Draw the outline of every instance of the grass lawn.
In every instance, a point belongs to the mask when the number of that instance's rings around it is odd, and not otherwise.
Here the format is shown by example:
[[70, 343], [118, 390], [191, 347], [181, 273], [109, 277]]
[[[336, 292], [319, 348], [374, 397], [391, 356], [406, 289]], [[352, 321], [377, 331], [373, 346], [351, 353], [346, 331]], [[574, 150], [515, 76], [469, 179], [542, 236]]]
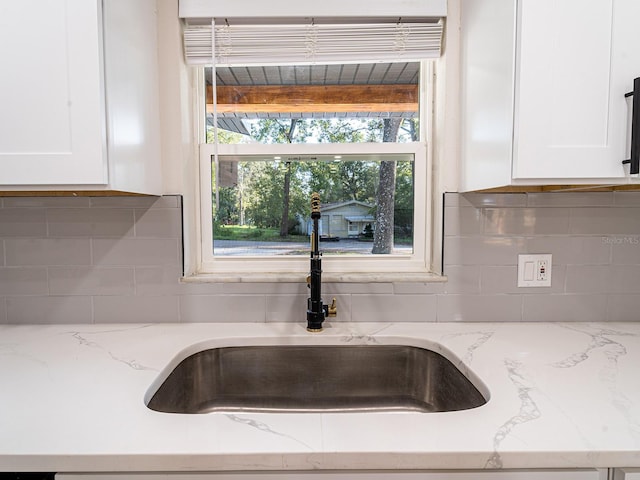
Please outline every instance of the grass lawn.
[[309, 237], [300, 235], [290, 235], [286, 237], [280, 237], [279, 230], [272, 228], [259, 228], [250, 226], [230, 225], [214, 225], [214, 239], [227, 240], [235, 240], [268, 241], [281, 242], [285, 241], [296, 242], [307, 242]]

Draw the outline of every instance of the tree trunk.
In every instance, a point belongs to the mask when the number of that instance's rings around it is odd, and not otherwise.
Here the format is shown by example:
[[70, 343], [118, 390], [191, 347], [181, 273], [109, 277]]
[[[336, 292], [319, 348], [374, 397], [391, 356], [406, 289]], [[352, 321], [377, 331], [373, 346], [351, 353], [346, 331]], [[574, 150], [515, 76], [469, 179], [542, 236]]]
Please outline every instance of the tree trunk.
[[[395, 161], [382, 161], [380, 165], [379, 182], [376, 200], [376, 227], [374, 233], [374, 240], [372, 250], [372, 254], [388, 254], [392, 253], [394, 240], [394, 209], [395, 187], [395, 171], [396, 165]], [[383, 142], [392, 142], [396, 141], [399, 129], [402, 119], [384, 119]]]
[[[288, 236], [289, 220], [290, 187], [291, 177], [291, 163], [286, 161], [286, 170], [284, 179], [283, 202], [283, 207], [279, 233], [280, 237], [284, 237]], [[289, 130], [287, 133], [287, 137], [288, 143], [292, 143], [293, 136], [297, 123], [297, 119], [292, 119], [290, 125]]]
[[286, 162], [286, 170], [284, 178], [283, 206], [282, 218], [280, 225], [280, 237], [284, 237], [288, 236], [289, 213], [290, 191], [291, 169], [291, 162]]

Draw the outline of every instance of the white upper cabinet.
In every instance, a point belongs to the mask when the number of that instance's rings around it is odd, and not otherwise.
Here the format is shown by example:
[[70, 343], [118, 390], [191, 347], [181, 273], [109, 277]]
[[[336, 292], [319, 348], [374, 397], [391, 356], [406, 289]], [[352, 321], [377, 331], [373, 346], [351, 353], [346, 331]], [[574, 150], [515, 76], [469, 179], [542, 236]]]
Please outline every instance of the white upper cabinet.
[[[633, 89], [633, 79], [640, 76], [640, 32], [634, 24], [640, 16], [640, 3], [636, 0], [503, 0], [465, 0], [462, 5], [463, 50], [462, 63], [463, 75], [462, 128], [463, 162], [462, 191], [511, 185], [576, 183], [593, 184], [617, 184], [633, 182], [622, 162], [630, 157], [631, 100], [624, 95]], [[498, 16], [483, 24], [483, 18], [498, 11]], [[494, 104], [483, 112], [486, 102], [496, 100]], [[473, 57], [480, 50], [479, 58]]]
[[613, 470], [613, 480], [640, 480], [640, 469], [636, 468], [617, 468]]
[[157, 61], [156, 38], [155, 1], [110, 0], [103, 2], [99, 0], [23, 0], [0, 3], [0, 57], [3, 73], [0, 77], [0, 190], [60, 190], [65, 189], [118, 190], [142, 193], [161, 193], [158, 129]]
[[0, 113], [0, 184], [12, 184], [107, 183], [107, 172], [103, 165], [104, 131], [104, 109], [101, 92], [103, 85], [98, 28], [101, 21], [97, 3], [90, 1], [64, 1], [23, 0], [18, 2], [3, 2], [0, 6], [0, 56], [3, 72], [0, 76], [0, 95], [2, 99]]

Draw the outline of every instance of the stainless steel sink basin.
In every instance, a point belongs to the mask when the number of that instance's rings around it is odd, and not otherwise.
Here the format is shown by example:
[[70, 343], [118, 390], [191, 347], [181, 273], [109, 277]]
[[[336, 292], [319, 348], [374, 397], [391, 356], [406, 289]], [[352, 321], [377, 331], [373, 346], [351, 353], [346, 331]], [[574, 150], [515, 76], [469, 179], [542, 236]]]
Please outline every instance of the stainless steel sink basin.
[[250, 346], [217, 348], [201, 351], [186, 358], [175, 367], [148, 402], [148, 407], [156, 411], [172, 413], [201, 413], [221, 411], [321, 412], [328, 411], [408, 411], [431, 412], [454, 411], [474, 408], [485, 404], [487, 400], [467, 377], [442, 355], [426, 349], [409, 346], [379, 345], [354, 345], [350, 346]]

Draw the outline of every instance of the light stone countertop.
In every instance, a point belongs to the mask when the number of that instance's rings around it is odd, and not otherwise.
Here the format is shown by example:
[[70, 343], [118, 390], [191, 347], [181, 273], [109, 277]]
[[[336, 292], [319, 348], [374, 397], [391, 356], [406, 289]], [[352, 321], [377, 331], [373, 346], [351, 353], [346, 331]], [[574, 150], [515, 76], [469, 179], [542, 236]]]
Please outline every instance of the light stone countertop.
[[[302, 324], [205, 324], [0, 326], [0, 471], [180, 471], [358, 469], [434, 469], [640, 467], [640, 323], [372, 323], [330, 324], [322, 334], [309, 334]], [[491, 394], [487, 405], [467, 411], [440, 413], [217, 413], [189, 415], [159, 413], [146, 408], [144, 400], [166, 367], [201, 349], [218, 346], [284, 344], [373, 344], [409, 344], [434, 349], [449, 358], [458, 357], [460, 369], [480, 379]]]

